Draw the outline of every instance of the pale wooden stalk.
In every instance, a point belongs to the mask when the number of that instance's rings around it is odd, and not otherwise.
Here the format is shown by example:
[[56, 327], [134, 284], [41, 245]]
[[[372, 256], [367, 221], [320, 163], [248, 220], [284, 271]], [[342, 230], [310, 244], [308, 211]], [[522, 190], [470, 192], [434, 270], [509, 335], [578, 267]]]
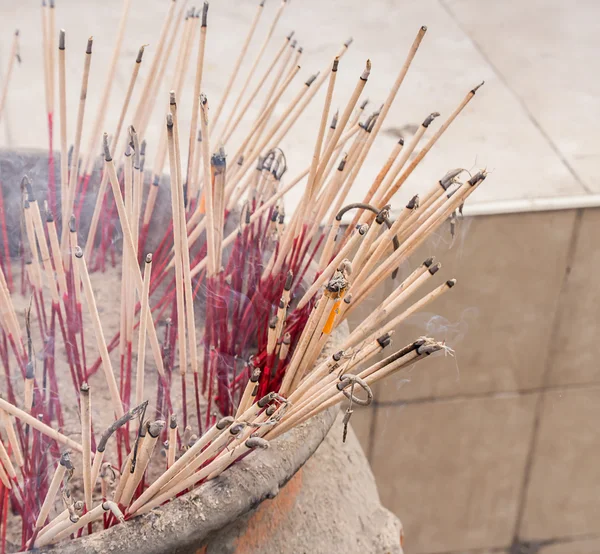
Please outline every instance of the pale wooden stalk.
[[[83, 166], [85, 171], [84, 175], [91, 175], [95, 159], [95, 155], [96, 149], [100, 141], [100, 137], [107, 111], [113, 84], [115, 80], [116, 67], [119, 59], [127, 26], [127, 21], [131, 5], [131, 0], [123, 0], [123, 7], [116, 38], [115, 44], [105, 82], [97, 115], [95, 119], [89, 141], [86, 155], [87, 159]], [[112, 142], [116, 142], [115, 137]]]
[[66, 277], [61, 254], [60, 250], [60, 246], [54, 219], [51, 213], [47, 212], [46, 222], [50, 246], [50, 252], [54, 265], [59, 291], [63, 296], [68, 294]]
[[[239, 93], [235, 101], [223, 128], [222, 136], [226, 133], [236, 112], [239, 107], [240, 103], [244, 97], [252, 79], [269, 43], [285, 7], [287, 3], [287, 0], [282, 0], [277, 11], [265, 38], [257, 54]], [[213, 124], [213, 128], [216, 126], [220, 113], [219, 109], [215, 115], [215, 120]], [[221, 141], [220, 139], [214, 143], [221, 147]]]
[[330, 280], [342, 261], [343, 261], [367, 233], [369, 228], [368, 225], [363, 225], [353, 233], [352, 237], [339, 251], [327, 266], [321, 271], [319, 276], [306, 292], [299, 302], [296, 309], [301, 309], [311, 300], [314, 295], [326, 282]]
[[113, 410], [117, 418], [123, 417], [124, 413], [123, 406], [114, 374], [112, 365], [103, 332], [100, 317], [97, 308], [95, 297], [83, 253], [79, 247], [75, 252], [76, 261], [79, 265], [81, 279], [85, 296], [93, 326], [98, 349], [102, 360], [102, 365], [104, 372], [111, 399]]
[[64, 453], [61, 457], [54, 473], [47, 492], [43, 502], [35, 525], [36, 529], [41, 529], [45, 522], [54, 503], [56, 496], [66, 472], [70, 467], [72, 470], [72, 465], [68, 453]]
[[[70, 175], [67, 198], [63, 205], [63, 217], [62, 221], [68, 221], [73, 209], [73, 205], [77, 188], [80, 151], [83, 126], [90, 70], [92, 55], [93, 38], [90, 37], [87, 43], [80, 94], [75, 137], [72, 156]], [[68, 225], [63, 225], [61, 239], [61, 245], [64, 251], [67, 245], [68, 229]]]
[[[140, 69], [145, 46], [142, 46], [139, 50], [130, 80], [115, 132], [112, 139], [111, 152], [116, 154], [124, 120], [129, 107], [132, 96]], [[84, 254], [87, 260], [90, 258], [97, 230], [100, 215], [108, 183], [108, 174], [104, 171], [101, 181], [96, 200], [88, 233]]]
[[[114, 163], [108, 147], [108, 137], [105, 132], [104, 137], [105, 169], [108, 173], [112, 191], [124, 236], [125, 240], [125, 244], [130, 256], [135, 260], [136, 247], [134, 243], [126, 212]], [[161, 351], [151, 313], [149, 313], [147, 322], [151, 348], [158, 373], [164, 378], [165, 374]], [[132, 263], [132, 271], [134, 282], [138, 295], [141, 295], [143, 288], [143, 281], [140, 269], [137, 263]]]
[[186, 177], [186, 181], [188, 189], [188, 198], [190, 199], [196, 196], [198, 189], [198, 184], [194, 177], [194, 173], [196, 150], [195, 146], [198, 129], [198, 122], [199, 106], [204, 64], [207, 29], [207, 24], [208, 2], [203, 3], [202, 18], [198, 48], [196, 71], [193, 96], [192, 111], [188, 144], [188, 159]]
[[164, 421], [159, 420], [148, 425], [147, 432], [137, 453], [137, 458], [134, 470], [128, 479], [120, 501], [121, 505], [128, 506], [147, 468], [161, 433], [165, 425]]
[[174, 242], [176, 263], [175, 262], [176, 284], [177, 322], [177, 341], [178, 345], [180, 374], [184, 380], [187, 367], [186, 342], [186, 318], [183, 282], [183, 275], [181, 245], [181, 231], [180, 212], [178, 207], [179, 199], [179, 188], [173, 127], [174, 126], [172, 113], [167, 114], [167, 134], [170, 168], [171, 200], [173, 223]]
[[139, 325], [137, 370], [136, 377], [136, 389], [135, 404], [138, 405], [142, 403], [144, 395], [145, 355], [146, 345], [147, 326], [149, 307], [149, 293], [152, 265], [152, 254], [147, 254], [145, 258], [145, 262], [143, 283], [143, 287], [140, 301], [141, 303], [139, 321]]
[[205, 200], [205, 219], [206, 223], [207, 261], [209, 275], [213, 276], [217, 273], [216, 263], [216, 259], [214, 229], [214, 206], [211, 170], [208, 117], [208, 101], [205, 95], [202, 95], [200, 105], [201, 112], [200, 117], [201, 124], [202, 142], [203, 186], [203, 192]]
[[[161, 30], [157, 44], [156, 53], [154, 57], [146, 80], [139, 99], [133, 119], [133, 123], [139, 133], [143, 136], [143, 130], [141, 126], [143, 114], [145, 109], [146, 103], [149, 99], [152, 88], [162, 59], [166, 41], [174, 18], [176, 4], [177, 0], [171, 0], [171, 2]], [[172, 44], [170, 43], [166, 58], [168, 58], [170, 53]], [[183, 2], [180, 9], [182, 14], [185, 7], [185, 2]], [[175, 36], [175, 31], [172, 36]]]
[[82, 446], [76, 442], [43, 423], [37, 418], [20, 409], [0, 397], [0, 414], [10, 443], [14, 453], [17, 464], [21, 467], [23, 464], [23, 459], [16, 435], [12, 422], [8, 416], [9, 414], [19, 419], [26, 424], [29, 425], [55, 441], [79, 452], [82, 452]]
[[167, 470], [174, 464], [175, 460], [176, 453], [177, 447], [177, 438], [178, 432], [177, 419], [175, 414], [172, 414], [170, 418], [168, 437], [167, 465]]
[[[5, 469], [10, 479], [16, 479], [17, 477], [16, 471], [11, 461], [7, 451], [1, 439], [0, 440], [0, 461]], [[7, 488], [11, 488], [10, 486]]]
[[[250, 93], [246, 95], [247, 99], [246, 102], [240, 110], [237, 116], [230, 126], [228, 130], [224, 130], [218, 143], [227, 144], [229, 140], [253, 102], [257, 97], [260, 91], [272, 73], [273, 70], [290, 43], [293, 32], [284, 39], [283, 44], [276, 54], [270, 65], [263, 74], [254, 88]], [[265, 103], [262, 108], [258, 111], [258, 119], [266, 108], [283, 71], [287, 64], [291, 55], [291, 48], [290, 50], [290, 56], [287, 56], [282, 63], [279, 73], [274, 79], [273, 86], [269, 92], [265, 97]]]
[[437, 141], [444, 133], [450, 125], [462, 111], [474, 96], [476, 92], [483, 84], [483, 82], [470, 91], [452, 113], [444, 122], [436, 132], [419, 152], [403, 172], [394, 184], [392, 185], [381, 199], [381, 203], [387, 204], [430, 150]]
[[19, 32], [17, 29], [13, 36], [13, 41], [11, 46], [10, 55], [8, 62], [8, 67], [5, 75], [3, 79], [3, 84], [2, 91], [0, 95], [0, 120], [1, 120], [5, 104], [14, 67], [14, 63], [19, 55]]
[[68, 195], [69, 178], [68, 173], [68, 157], [67, 134], [67, 110], [66, 87], [66, 38], [65, 29], [59, 30], [58, 53], [58, 71], [59, 93], [60, 142], [60, 165], [61, 175], [60, 182], [61, 190], [60, 190], [62, 222], [66, 222], [64, 205], [67, 201]]
[[[382, 205], [381, 200], [408, 160], [418, 145], [432, 121], [436, 117], [440, 115], [435, 111], [425, 119], [407, 145], [403, 148], [400, 156], [392, 171], [388, 174], [383, 182], [376, 188], [372, 197], [367, 201], [377, 206]], [[364, 213], [363, 218], [367, 215]]]
[[5, 488], [11, 491], [12, 487], [9, 477], [4, 468], [4, 466], [0, 465], [0, 480]]
[[223, 108], [228, 98], [244, 58], [248, 50], [249, 45], [256, 29], [258, 22], [262, 14], [265, 0], [260, 0], [257, 11], [251, 24], [243, 45], [239, 53], [228, 81], [215, 113], [213, 124], [213, 128], [217, 123]]
[[[356, 329], [357, 333], [352, 333], [352, 338], [347, 340], [350, 344], [354, 344], [359, 340], [375, 332], [380, 328], [381, 323], [387, 319], [402, 304], [434, 275], [439, 271], [441, 264], [433, 264], [428, 267], [421, 266], [410, 275], [408, 279], [395, 289], [395, 291], [368, 317], [359, 325], [360, 330]], [[345, 317], [349, 317], [352, 309], [345, 310]]]
[[233, 423], [234, 419], [230, 417], [223, 418], [209, 429], [178, 459], [145, 490], [135, 502], [128, 508], [127, 513], [133, 514], [140, 507], [154, 496], [165, 485], [176, 475], [183, 469], [211, 442]]
[[[332, 139], [325, 149], [322, 156], [318, 160], [318, 165], [314, 170], [314, 176], [312, 182], [309, 175], [309, 182], [303, 200], [295, 214], [287, 232], [284, 241], [279, 250], [279, 254], [274, 260], [273, 264], [269, 263], [266, 270], [263, 273], [263, 277], [271, 273], [277, 273], [281, 267], [287, 256], [291, 251], [291, 245], [298, 234], [305, 217], [306, 205], [309, 201], [315, 187], [319, 183], [327, 164], [344, 129], [365, 86], [369, 76], [371, 67], [371, 62], [367, 60], [366, 66], [360, 77], [348, 102], [340, 118]], [[297, 222], [295, 227], [293, 224], [294, 220]]]
[[236, 419], [239, 419], [254, 402], [254, 400], [258, 392], [258, 384], [261, 374], [261, 370], [258, 368], [253, 368], [249, 379], [247, 383], [241, 398], [235, 415]]
[[82, 468], [84, 488], [84, 498], [87, 512], [92, 509], [92, 499], [93, 489], [91, 471], [91, 403], [90, 388], [87, 383], [83, 383], [80, 389], [80, 403], [81, 417], [82, 439], [82, 446], [83, 450], [82, 457]]
[[[189, 25], [189, 16], [182, 17], [186, 6], [186, 2], [183, 2], [179, 11], [176, 17], [172, 32], [158, 71], [154, 77], [147, 95], [144, 99], [144, 103], [140, 119], [134, 119], [134, 125], [140, 135], [144, 138], [148, 124], [157, 102], [164, 81], [167, 68], [169, 64], [171, 53], [175, 51], [175, 42], [177, 37], [181, 35], [181, 40], [180, 47], [170, 88], [176, 88], [174, 81], [178, 74], [178, 70], [181, 65], [181, 60], [188, 35]], [[183, 31], [180, 32], [180, 25], [183, 20]], [[161, 136], [165, 137], [164, 132]]]

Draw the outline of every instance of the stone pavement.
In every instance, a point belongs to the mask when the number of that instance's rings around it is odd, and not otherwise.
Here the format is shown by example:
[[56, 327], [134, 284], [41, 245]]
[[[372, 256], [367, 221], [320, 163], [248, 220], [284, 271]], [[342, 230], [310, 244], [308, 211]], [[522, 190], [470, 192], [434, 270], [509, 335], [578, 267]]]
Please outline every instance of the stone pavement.
[[[351, 194], [350, 200], [361, 199], [370, 181], [389, 153], [399, 132], [407, 138], [429, 112], [436, 110], [447, 116], [472, 86], [485, 79], [485, 86], [405, 185], [394, 202], [396, 206], [453, 167], [488, 167], [493, 177], [472, 199], [471, 214], [528, 209], [532, 200], [543, 209], [546, 199], [570, 199], [576, 206], [600, 203], [600, 178], [597, 171], [600, 143], [598, 126], [600, 82], [592, 69], [600, 40], [599, 5], [592, 0], [567, 3], [556, 0], [536, 0], [500, 2], [489, 0], [372, 0], [305, 0], [289, 2], [268, 50], [273, 53], [291, 29], [304, 49], [298, 81], [326, 66], [345, 38], [354, 36], [354, 43], [341, 63], [334, 105], [343, 106], [367, 58], [371, 59], [374, 67], [365, 93], [372, 101], [372, 108], [382, 102], [420, 25], [427, 24], [428, 32], [381, 135]], [[21, 29], [23, 65], [16, 68], [1, 133], [2, 145], [13, 147], [46, 147], [42, 76], [39, 1], [27, 0], [16, 2], [0, 1], [3, 29]], [[95, 43], [86, 122], [90, 125], [95, 115], [121, 9], [121, 0], [57, 0], [57, 26], [67, 29], [69, 103], [73, 107], [68, 136], [72, 137], [86, 37], [94, 35]], [[256, 8], [256, 0], [222, 0], [211, 4], [204, 91], [210, 98], [218, 99], [228, 78], [230, 62], [238, 52]], [[107, 128], [112, 129], [138, 46], [147, 42], [150, 57], [169, 1], [165, 0], [134, 0], [122, 58], [114, 76], [115, 86]], [[322, 100], [317, 100], [284, 144], [292, 175], [310, 161]], [[191, 71], [179, 100], [183, 128], [188, 124], [192, 84]], [[157, 109], [148, 135], [150, 157], [166, 110], [166, 89], [164, 109]], [[0, 40], [0, 69], [5, 67], [12, 33], [6, 32]], [[255, 37], [241, 73], [248, 69], [262, 39]], [[280, 2], [268, 0], [262, 22], [269, 22]], [[290, 211], [302, 191], [294, 190], [288, 202]], [[244, 122], [248, 125], [255, 116], [251, 109]]]

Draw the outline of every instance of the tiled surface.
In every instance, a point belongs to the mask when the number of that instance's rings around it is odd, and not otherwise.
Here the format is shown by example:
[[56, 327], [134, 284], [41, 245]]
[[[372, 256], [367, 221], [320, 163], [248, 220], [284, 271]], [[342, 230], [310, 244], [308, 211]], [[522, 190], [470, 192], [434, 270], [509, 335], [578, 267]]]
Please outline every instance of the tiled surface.
[[553, 318], [562, 281], [575, 218], [575, 211], [511, 215], [465, 219], [452, 248], [447, 249], [450, 238], [447, 228], [434, 238], [412, 258], [411, 266], [404, 269], [405, 275], [421, 260], [432, 254], [442, 261], [442, 269], [416, 298], [448, 278], [457, 277], [457, 286], [400, 326], [393, 338], [395, 346], [401, 346], [426, 333], [444, 341], [456, 351], [455, 357], [432, 357], [405, 373], [392, 377], [385, 385], [378, 387], [378, 401], [389, 402], [397, 400], [519, 390], [539, 387], [546, 361], [545, 351], [549, 343]]
[[381, 409], [378, 415], [377, 436], [372, 462], [383, 503], [400, 517], [404, 524], [407, 552], [429, 553], [508, 545], [511, 541], [516, 514], [517, 502], [531, 430], [535, 394], [511, 398], [440, 402]]
[[597, 422], [600, 417], [600, 387], [581, 390], [571, 390], [546, 393], [527, 499], [524, 519], [523, 536], [530, 539], [545, 539], [560, 536], [583, 535], [598, 532], [598, 514], [600, 510], [598, 487], [600, 472], [597, 461], [600, 432]]
[[[508, 85], [522, 101], [528, 111], [580, 177], [587, 188], [596, 192], [600, 192], [600, 178], [597, 170], [600, 159], [600, 131], [587, 123], [600, 117], [600, 106], [597, 101], [600, 90], [600, 81], [589, 73], [590, 65], [595, 63], [598, 47], [600, 6], [593, 0], [578, 0], [571, 2], [556, 0], [538, 0], [499, 2], [491, 0], [441, 0], [456, 17], [463, 29], [477, 44], [503, 77]], [[507, 41], [507, 29], [511, 37]]]
[[600, 378], [600, 368], [597, 362], [600, 351], [600, 345], [597, 339], [598, 332], [597, 325], [600, 302], [600, 282], [592, 276], [600, 269], [600, 252], [596, 246], [596, 238], [600, 230], [600, 210], [587, 210], [583, 213], [579, 235], [572, 266], [570, 270], [560, 308], [561, 314], [556, 342], [557, 346], [553, 350], [553, 360], [548, 381], [553, 385], [598, 382]]
[[[511, 52], [498, 51], [510, 66], [497, 73], [443, 5], [436, 0], [402, 3], [379, 0], [366, 4], [360, 0], [306, 0], [301, 3], [289, 2], [264, 59], [269, 59], [292, 28], [305, 50], [300, 74], [277, 110], [281, 111], [309, 73], [326, 67], [333, 54], [350, 34], [356, 39], [340, 67], [334, 106], [344, 106], [367, 57], [373, 61], [373, 71], [365, 93], [376, 107], [384, 100], [418, 28], [425, 23], [430, 28], [386, 124], [349, 200], [360, 200], [395, 141], [395, 130], [418, 124], [434, 109], [447, 116], [473, 85], [484, 79], [487, 83], [407, 183], [395, 204], [399, 204], [416, 189], [435, 181], [451, 167], [485, 166], [494, 171], [490, 182], [474, 196], [473, 202], [577, 194], [585, 192], [545, 137], [552, 134], [577, 168], [592, 175], [597, 149], [597, 128], [592, 124], [597, 80], [588, 79], [589, 57], [597, 45], [593, 3], [577, 6], [591, 17], [572, 16], [576, 22], [564, 32], [548, 32], [564, 20], [563, 10], [538, 8], [539, 0], [516, 4], [487, 2], [483, 9], [467, 0], [453, 1], [463, 23], [477, 38], [485, 33], [491, 44]], [[95, 37], [83, 147], [87, 148], [89, 127], [95, 117], [121, 11], [121, 0], [57, 0], [56, 25], [67, 30], [69, 137], [72, 141], [85, 42], [89, 34]], [[23, 65], [16, 68], [3, 123], [5, 145], [45, 148], [46, 139], [41, 56], [39, 3], [2, 3], [0, 13], [5, 29], [21, 28]], [[214, 108], [228, 78], [230, 64], [219, 63], [236, 57], [256, 8], [256, 1], [226, 0], [211, 4], [204, 88]], [[168, 4], [165, 0], [133, 1], [123, 55], [113, 75], [115, 84], [105, 129], [112, 131], [137, 50], [141, 44], [149, 44], [134, 103], [143, 84]], [[306, 167], [311, 157], [323, 92], [284, 143], [290, 166], [289, 178]], [[234, 98], [280, 2], [267, 2], [261, 28], [254, 40], [231, 98]], [[148, 135], [148, 161], [152, 157], [164, 119], [167, 85], [158, 103]], [[179, 94], [180, 124], [184, 130], [188, 127], [192, 89], [192, 68], [184, 88]], [[513, 53], [533, 51], [537, 44], [552, 45], [552, 49], [538, 52], [529, 65]], [[541, 129], [530, 119], [529, 104], [540, 107], [548, 117], [539, 119], [547, 128]], [[12, 35], [6, 32], [0, 42], [0, 55], [4, 67]], [[560, 86], [556, 86], [556, 58], [578, 72], [558, 75]], [[513, 87], [526, 91], [530, 100], [525, 108], [514, 94]], [[508, 27], [520, 40], [502, 41], [500, 36]], [[292, 210], [301, 192], [298, 188], [289, 198], [288, 211]], [[514, 20], [535, 18], [535, 24], [513, 25]], [[575, 40], [584, 57], [571, 55]], [[250, 110], [244, 124], [249, 125], [256, 115]], [[540, 26], [540, 11], [550, 23]], [[519, 80], [503, 79], [518, 72]], [[504, 16], [507, 25], [495, 25]]]
[[549, 545], [541, 548], [540, 554], [600, 554], [600, 541], [597, 537], [593, 539], [581, 540], [577, 540], [565, 542], [559, 542], [556, 544]]

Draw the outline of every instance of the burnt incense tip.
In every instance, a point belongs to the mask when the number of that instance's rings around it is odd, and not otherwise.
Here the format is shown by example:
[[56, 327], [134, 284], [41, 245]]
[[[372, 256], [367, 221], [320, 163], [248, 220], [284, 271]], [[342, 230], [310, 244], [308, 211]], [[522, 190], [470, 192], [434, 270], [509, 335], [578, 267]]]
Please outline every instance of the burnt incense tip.
[[360, 110], [363, 111], [365, 109], [369, 102], [369, 100], [367, 97], [362, 103], [360, 106]]
[[446, 285], [450, 288], [452, 288], [456, 283], [457, 282], [456, 279], [451, 279], [447, 281], [446, 280]]
[[89, 37], [87, 42], [86, 53], [86, 54], [90, 55], [92, 54], [93, 38], [94, 37]]
[[465, 170], [461, 168], [457, 168], [447, 172], [442, 178], [439, 182], [440, 186], [445, 190], [446, 190], [454, 183], [456, 178]]
[[125, 156], [127, 157], [131, 157], [132, 153], [132, 148], [131, 144], [127, 144], [126, 149], [124, 153]]
[[223, 149], [221, 148], [218, 152], [214, 153], [211, 158], [211, 166], [217, 167], [221, 168], [226, 166], [226, 156]]
[[295, 49], [297, 45], [298, 41], [295, 39], [291, 42], [290, 47], [293, 49]]
[[276, 406], [272, 405], [265, 410], [265, 413], [268, 417], [272, 416], [275, 412], [277, 408]]
[[287, 345], [291, 344], [291, 334], [288, 332], [287, 331], [284, 335], [284, 337], [282, 343]]
[[365, 68], [360, 78], [362, 81], [366, 81], [369, 77], [372, 65], [370, 59], [368, 59], [366, 63]]
[[259, 2], [259, 7], [262, 7], [260, 8], [264, 7], [266, 0], [261, 0], [260, 4]]
[[83, 394], [88, 394], [90, 390], [89, 384], [87, 382], [83, 382], [80, 388], [80, 392]]
[[66, 34], [64, 29], [60, 29], [59, 34], [59, 42], [58, 46], [59, 50], [65, 50]]
[[26, 192], [27, 194], [27, 199], [30, 203], [35, 201], [35, 197], [33, 193], [33, 190], [31, 182], [27, 175], [24, 175], [21, 182], [21, 190]]
[[299, 47], [298, 50], [298, 54], [302, 54], [303, 52], [303, 47]]
[[441, 263], [438, 262], [430, 267], [429, 268], [429, 272], [432, 276], [433, 275], [441, 268]]
[[267, 449], [269, 446], [269, 442], [265, 439], [258, 437], [250, 437], [250, 438], [246, 440], [245, 445], [249, 448], [254, 449], [258, 448], [259, 449]]
[[275, 315], [270, 319], [269, 324], [269, 328], [272, 329], [276, 329], [278, 323], [278, 319], [276, 315]]
[[369, 225], [367, 224], [363, 224], [358, 226], [358, 233], [362, 236], [366, 235], [367, 231], [368, 233]]
[[109, 145], [108, 134], [104, 132], [103, 137], [103, 150], [106, 163], [107, 162], [111, 162], [112, 158]]
[[173, 124], [173, 117], [171, 113], [169, 113], [168, 115], [167, 113], [166, 119], [167, 129], [172, 132]]
[[83, 258], [83, 252], [81, 248], [82, 247], [76, 246], [74, 252], [75, 257], [79, 259]]
[[241, 422], [234, 425], [233, 425], [229, 428], [229, 432], [234, 436], [238, 434], [243, 430], [246, 425], [245, 423]]
[[341, 350], [332, 355], [332, 359], [336, 362], [338, 362], [342, 359], [344, 352], [345, 351]]
[[61, 465], [69, 470], [74, 469], [73, 465], [70, 458], [70, 454], [68, 450], [61, 455], [59, 463]]
[[422, 25], [421, 28], [421, 30], [422, 32], [426, 32], [428, 29], [426, 25]]
[[204, 2], [202, 10], [202, 17], [201, 26], [203, 27], [207, 27], [207, 16], [209, 7], [209, 3], [208, 2]]
[[29, 361], [28, 361], [26, 365], [26, 371], [25, 375], [26, 379], [30, 379], [28, 380], [34, 379], [35, 375], [33, 362]]
[[353, 296], [352, 293], [348, 293], [344, 298], [344, 303], [349, 305], [352, 301]]
[[419, 196], [415, 194], [406, 205], [406, 209], [412, 210], [418, 208], [419, 204]]
[[175, 414], [171, 414], [170, 419], [169, 425], [170, 429], [176, 429], [177, 427], [177, 415]]
[[287, 36], [286, 38], [289, 42], [291, 40], [295, 33], [296, 32], [292, 30]]
[[158, 437], [165, 426], [166, 425], [165, 421], [161, 420], [158, 420], [153, 422], [148, 425], [148, 433], [152, 438], [156, 438]]
[[478, 172], [472, 177], [467, 181], [471, 186], [473, 186], [481, 181], [485, 179], [486, 175], [484, 172]]
[[145, 263], [148, 264], [152, 263], [153, 256], [152, 253], [148, 253], [145, 258]]
[[398, 141], [398, 144], [403, 146], [405, 142], [403, 137], [400, 137]]
[[343, 171], [347, 162], [347, 153], [344, 153], [344, 154], [338, 166], [338, 171]]
[[136, 60], [136, 63], [141, 63], [145, 49], [148, 45], [147, 44], [140, 46]]
[[337, 125], [339, 117], [339, 108], [334, 114], [332, 118], [332, 121], [330, 127], [333, 131], [337, 126]]
[[423, 263], [424, 266], [428, 268], [434, 263], [434, 257], [428, 257]]
[[485, 81], [482, 81], [482, 82], [469, 91], [474, 95], [477, 91], [480, 88], [484, 85]]
[[169, 99], [170, 105], [176, 105], [176, 100], [175, 91], [173, 90], [172, 89], [169, 93]]
[[310, 87], [317, 78], [320, 72], [317, 72], [309, 77], [305, 83], [306, 87]]
[[352, 38], [354, 37], [349, 37], [344, 43], [344, 47], [348, 48], [352, 43], [354, 39]]
[[55, 8], [55, 0], [49, 0], [49, 6], [51, 9]]
[[422, 126], [426, 128], [427, 128], [435, 118], [440, 116], [440, 113], [438, 112], [433, 112], [423, 121]]
[[339, 62], [339, 57], [336, 57], [333, 62], [332, 67], [332, 72], [336, 72], [338, 70]]
[[147, 141], [144, 139], [141, 144], [140, 149], [140, 156], [145, 156], [147, 144]]
[[376, 339], [379, 345], [383, 348], [387, 347], [391, 342], [390, 334], [388, 333], [387, 333]]
[[272, 396], [269, 394], [267, 394], [258, 401], [257, 404], [258, 407], [261, 408], [265, 407], [272, 399]]
[[76, 231], [76, 220], [74, 214], [72, 214], [69, 219], [69, 230], [71, 233], [75, 233]]
[[155, 176], [152, 183], [153, 186], [159, 186], [160, 182], [160, 178], [159, 176]]
[[46, 222], [48, 223], [52, 223], [54, 222], [54, 218], [52, 213], [46, 206]]
[[285, 283], [284, 288], [285, 291], [290, 291], [292, 286], [293, 280], [293, 273], [290, 269], [287, 274]]
[[216, 424], [216, 428], [219, 430], [223, 430], [233, 424], [234, 420], [235, 419], [231, 416], [226, 416], [228, 417], [221, 418]]

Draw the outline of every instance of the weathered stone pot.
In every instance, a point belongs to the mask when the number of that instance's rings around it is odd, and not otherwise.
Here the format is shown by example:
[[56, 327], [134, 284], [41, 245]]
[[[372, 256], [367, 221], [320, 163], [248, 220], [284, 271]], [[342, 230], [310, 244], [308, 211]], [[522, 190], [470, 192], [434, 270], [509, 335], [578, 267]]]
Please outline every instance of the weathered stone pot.
[[[179, 553], [196, 552], [221, 530], [233, 525], [267, 499], [275, 497], [279, 491], [309, 459], [325, 438], [335, 419], [337, 411], [334, 407], [276, 439], [266, 451], [255, 452], [232, 466], [220, 476], [185, 495], [144, 515], [105, 531], [101, 531], [75, 540], [63, 542], [53, 547], [41, 548], [41, 552], [84, 553]], [[31, 151], [10, 152], [0, 150], [0, 178], [4, 199], [7, 227], [11, 237], [10, 246], [11, 254], [16, 255], [18, 251], [17, 241], [11, 238], [19, 236], [21, 206], [20, 183], [23, 175], [27, 174], [31, 179], [40, 206], [47, 197], [46, 187], [48, 170], [47, 156], [39, 152]], [[162, 182], [154, 222], [158, 231], [163, 232], [170, 217], [170, 202], [160, 200], [170, 195], [167, 182]], [[96, 172], [90, 183], [90, 194], [83, 207], [84, 212], [79, 227], [80, 236], [87, 236], [87, 222], [92, 213], [99, 178]], [[348, 334], [345, 322], [334, 332], [326, 350], [330, 355]], [[59, 179], [59, 157], [55, 159], [56, 183]]]

